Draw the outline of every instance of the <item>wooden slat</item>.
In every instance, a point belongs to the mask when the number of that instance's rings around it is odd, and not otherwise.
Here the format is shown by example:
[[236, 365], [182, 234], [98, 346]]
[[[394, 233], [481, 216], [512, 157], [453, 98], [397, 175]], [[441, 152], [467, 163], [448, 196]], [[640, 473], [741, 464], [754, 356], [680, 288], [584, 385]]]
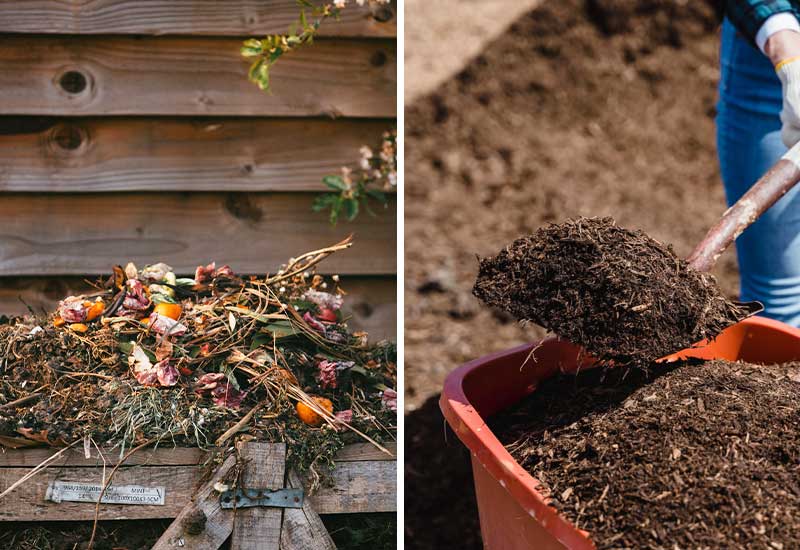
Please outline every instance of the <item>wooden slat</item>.
[[[205, 463], [208, 457], [208, 452], [195, 447], [166, 447], [143, 449], [135, 453], [126, 461], [125, 465], [144, 465], [149, 467], [160, 466], [199, 465]], [[11, 450], [0, 447], [0, 468], [9, 467], [36, 467], [60, 449], [42, 447]], [[349, 462], [383, 460], [396, 460], [368, 443], [357, 443], [345, 446], [333, 459], [337, 462]], [[74, 448], [64, 452], [61, 458], [52, 463], [52, 468], [69, 467], [97, 467], [103, 465], [103, 461], [98, 455], [96, 450], [92, 448], [92, 458], [86, 459], [82, 448]], [[108, 464], [113, 465], [119, 458], [119, 450], [104, 450], [104, 457]], [[396, 443], [392, 442], [384, 446], [396, 455]]]
[[[57, 504], [45, 500], [47, 486], [52, 480], [75, 481], [102, 484], [102, 468], [49, 468], [22, 484], [6, 497], [0, 509], [0, 521], [73, 520], [93, 520], [95, 505], [91, 503], [62, 502]], [[131, 519], [176, 517], [189, 501], [201, 478], [202, 470], [197, 466], [158, 466], [150, 467], [140, 466], [131, 468], [122, 467], [114, 474], [113, 483], [119, 485], [133, 484], [151, 487], [165, 487], [165, 506], [133, 505], [101, 505], [99, 519]], [[28, 472], [28, 468], [1, 468], [0, 473], [0, 487], [5, 489]]]
[[238, 118], [146, 119], [114, 118], [43, 119], [26, 117], [0, 117], [0, 191], [34, 192], [181, 191], [215, 191], [223, 187], [227, 191], [316, 191], [324, 189], [321, 179], [326, 175], [339, 173], [341, 166], [356, 164], [361, 145], [377, 146], [383, 133], [394, 125], [392, 120], [355, 120]]
[[[236, 456], [230, 456], [214, 473], [212, 477], [200, 487], [194, 496], [194, 500], [187, 500], [175, 519], [165, 531], [151, 550], [170, 550], [178, 548], [218, 549], [230, 535], [233, 528], [234, 519], [232, 514], [220, 508], [218, 494], [214, 488], [215, 483], [224, 479], [230, 470], [236, 463]], [[187, 523], [196, 525], [196, 515], [198, 511], [202, 512], [206, 520], [204, 529], [198, 533], [187, 533]]]
[[[385, 339], [397, 340], [397, 319], [396, 276], [344, 276], [341, 280], [342, 287], [347, 293], [345, 300], [344, 313], [349, 316], [348, 326], [353, 330], [363, 330], [368, 332], [371, 340], [375, 342]], [[10, 317], [27, 314], [29, 305], [37, 314], [54, 311], [60, 299], [70, 295], [76, 295], [88, 292], [90, 288], [83, 278], [75, 277], [57, 277], [14, 277], [0, 278], [0, 315], [5, 315]], [[0, 467], [4, 456], [0, 453]]]
[[[262, 92], [246, 79], [247, 63], [239, 54], [240, 39], [160, 37], [156, 38], [84, 37], [78, 40], [63, 37], [4, 35], [0, 49], [0, 114], [76, 115], [80, 114], [195, 115], [334, 116], [394, 117], [396, 108], [396, 55], [394, 42], [383, 40], [320, 40], [312, 47], [302, 49], [285, 56], [273, 69], [271, 94]], [[64, 89], [62, 76], [72, 71], [81, 74], [87, 84], [81, 92], [70, 93]], [[79, 78], [68, 78], [67, 89], [80, 89]]]
[[336, 462], [378, 461], [391, 461], [396, 460], [396, 454], [397, 448], [395, 442], [385, 443], [384, 447], [392, 453], [392, 456], [388, 455], [370, 443], [358, 443], [345, 446], [335, 457]]
[[[284, 510], [283, 525], [281, 532], [281, 539], [280, 550], [336, 550], [336, 547], [320, 517], [308, 501], [304, 501], [302, 509], [294, 509], [288, 508]], [[287, 476], [286, 486], [292, 488], [302, 488], [302, 479], [292, 470]]]
[[[253, 507], [236, 511], [231, 539], [231, 550], [279, 550], [280, 545], [283, 510], [276, 508]], [[284, 489], [284, 483], [286, 456], [286, 444], [279, 444], [256, 442], [247, 442], [240, 445], [241, 456], [246, 462], [241, 482], [244, 488], [255, 489]]]
[[212, 260], [233, 266], [241, 273], [261, 273], [273, 270], [296, 254], [333, 244], [352, 232], [356, 243], [351, 249], [335, 254], [320, 265], [320, 272], [350, 274], [390, 274], [396, 271], [395, 239], [396, 221], [394, 200], [375, 217], [363, 213], [355, 222], [331, 227], [325, 215], [310, 212], [313, 196], [305, 194], [171, 194], [124, 194], [57, 195], [45, 194], [6, 194], [0, 202], [0, 275], [105, 274], [113, 264], [133, 261], [140, 265], [166, 260], [178, 272], [192, 272], [199, 263]]
[[[396, 461], [356, 461], [337, 463], [336, 469], [331, 472], [332, 487], [325, 484], [313, 495], [307, 497], [314, 510], [321, 514], [384, 512], [396, 510]], [[45, 500], [47, 486], [53, 479], [101, 484], [102, 468], [68, 467], [53, 467], [45, 470], [23, 484], [6, 497], [0, 510], [0, 521], [56, 521], [67, 520], [80, 521], [93, 519], [95, 506], [91, 503], [52, 503]], [[203, 479], [204, 469], [198, 466], [122, 466], [115, 475], [114, 483], [120, 485], [131, 484], [166, 487], [166, 506], [100, 505], [100, 519], [132, 519], [175, 518], [185, 507]], [[0, 492], [29, 472], [30, 468], [0, 468]]]
[[[136, 452], [126, 461], [125, 465], [170, 466], [195, 466], [203, 463], [208, 456], [207, 452], [198, 448], [184, 447], [168, 448], [162, 447], [156, 449], [148, 448]], [[59, 449], [44, 447], [38, 447], [12, 450], [0, 448], [0, 467], [35, 467], [57, 452]], [[62, 457], [52, 463], [52, 467], [102, 467], [103, 459], [99, 457], [96, 449], [91, 449], [92, 458], [86, 459], [83, 448], [74, 448], [64, 452]], [[104, 450], [104, 457], [108, 465], [113, 466], [120, 458], [119, 450]]]
[[[286, 32], [290, 24], [297, 20], [299, 10], [295, 0], [164, 0], [27, 0], [0, 0], [0, 33], [128, 34], [259, 35]], [[351, 1], [352, 6], [344, 10], [339, 21], [326, 24], [320, 28], [322, 36], [377, 36], [390, 37], [396, 35], [396, 19], [392, 8], [375, 12], [366, 7], [360, 8]]]
[[[395, 511], [397, 506], [396, 482], [397, 466], [396, 461], [359, 461], [343, 463], [331, 472], [331, 486], [322, 488], [314, 494], [307, 497], [313, 509], [319, 514], [386, 512]], [[367, 491], [361, 490], [362, 487], [370, 487]]]

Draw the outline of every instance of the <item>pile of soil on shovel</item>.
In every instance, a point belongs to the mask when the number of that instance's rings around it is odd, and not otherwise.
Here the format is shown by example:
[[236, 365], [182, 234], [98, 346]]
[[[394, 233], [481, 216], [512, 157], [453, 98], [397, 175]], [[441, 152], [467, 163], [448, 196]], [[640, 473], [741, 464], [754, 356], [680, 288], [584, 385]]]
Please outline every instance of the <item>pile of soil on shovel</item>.
[[692, 269], [669, 248], [640, 231], [633, 231], [617, 226], [612, 218], [580, 218], [540, 228], [532, 235], [518, 239], [495, 256], [481, 260], [474, 294], [486, 304], [506, 311], [521, 320], [532, 321], [585, 348], [599, 359], [645, 366], [656, 359], [692, 345], [705, 338], [712, 338], [744, 316], [745, 309], [723, 296], [712, 276]]
[[492, 420], [493, 430], [518, 462], [542, 482], [553, 506], [577, 526], [588, 531], [599, 548], [791, 548], [800, 537], [800, 482], [797, 475], [800, 462], [800, 364], [766, 366], [714, 361], [658, 367], [657, 378], [648, 381], [642, 372], [630, 371], [626, 377], [619, 368], [604, 373], [597, 369], [570, 376], [565, 375], [544, 382], [539, 389], [512, 410]]

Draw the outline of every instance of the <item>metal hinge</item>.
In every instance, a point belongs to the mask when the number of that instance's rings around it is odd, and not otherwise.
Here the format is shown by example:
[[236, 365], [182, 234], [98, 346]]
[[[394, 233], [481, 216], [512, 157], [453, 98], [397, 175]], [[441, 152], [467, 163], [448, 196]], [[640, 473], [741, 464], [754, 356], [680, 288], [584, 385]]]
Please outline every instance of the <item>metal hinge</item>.
[[223, 492], [220, 496], [220, 507], [226, 509], [256, 507], [302, 508], [303, 504], [304, 494], [303, 489], [284, 488], [275, 490], [263, 489], [244, 489], [230, 490]]

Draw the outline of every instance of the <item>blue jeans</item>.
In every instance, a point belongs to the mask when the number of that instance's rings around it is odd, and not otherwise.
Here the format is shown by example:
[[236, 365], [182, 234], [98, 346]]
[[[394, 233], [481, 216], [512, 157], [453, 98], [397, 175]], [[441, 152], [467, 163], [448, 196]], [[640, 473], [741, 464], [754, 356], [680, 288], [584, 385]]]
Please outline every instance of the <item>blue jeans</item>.
[[[720, 57], [721, 68], [717, 121], [717, 142], [719, 159], [727, 200], [730, 206], [787, 151], [780, 138], [782, 96], [781, 85], [768, 58], [738, 34], [730, 22], [723, 22]], [[759, 300], [765, 305], [764, 315], [800, 327], [800, 187], [796, 187], [779, 201], [737, 239], [736, 247], [741, 278], [740, 299], [744, 301]]]

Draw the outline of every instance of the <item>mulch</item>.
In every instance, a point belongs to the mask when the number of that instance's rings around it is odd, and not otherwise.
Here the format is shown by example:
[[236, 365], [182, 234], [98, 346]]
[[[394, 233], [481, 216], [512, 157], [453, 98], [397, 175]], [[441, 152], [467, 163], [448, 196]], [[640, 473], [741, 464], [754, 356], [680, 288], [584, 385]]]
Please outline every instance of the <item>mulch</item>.
[[596, 369], [546, 380], [528, 399], [490, 421], [493, 430], [521, 465], [542, 481], [553, 506], [577, 526], [590, 532], [599, 548], [769, 548], [777, 550], [795, 548], [800, 536], [800, 484], [797, 477], [800, 460], [800, 365], [760, 366], [722, 361], [696, 362], [653, 367], [654, 379], [639, 370]]
[[522, 321], [533, 321], [561, 337], [581, 346], [601, 360], [646, 367], [654, 360], [691, 346], [704, 339], [716, 337], [722, 330], [747, 316], [747, 309], [724, 296], [711, 275], [694, 270], [670, 248], [641, 232], [624, 229], [608, 218], [576, 218], [541, 228], [531, 235], [517, 239], [494, 256], [481, 260], [474, 292], [485, 304], [507, 311]]

